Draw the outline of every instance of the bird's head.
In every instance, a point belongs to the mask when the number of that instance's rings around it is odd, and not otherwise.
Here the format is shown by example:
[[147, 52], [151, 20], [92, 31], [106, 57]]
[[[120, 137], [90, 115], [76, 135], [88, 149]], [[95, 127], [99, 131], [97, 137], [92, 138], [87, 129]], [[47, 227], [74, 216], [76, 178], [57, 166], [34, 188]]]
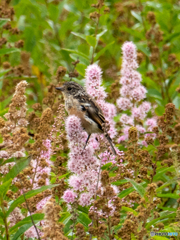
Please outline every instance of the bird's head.
[[56, 89], [62, 91], [62, 92], [65, 98], [66, 97], [67, 97], [71, 95], [75, 96], [76, 95], [79, 93], [81, 93], [85, 92], [84, 88], [82, 86], [75, 82], [71, 81], [67, 82], [65, 82], [62, 87], [56, 87]]

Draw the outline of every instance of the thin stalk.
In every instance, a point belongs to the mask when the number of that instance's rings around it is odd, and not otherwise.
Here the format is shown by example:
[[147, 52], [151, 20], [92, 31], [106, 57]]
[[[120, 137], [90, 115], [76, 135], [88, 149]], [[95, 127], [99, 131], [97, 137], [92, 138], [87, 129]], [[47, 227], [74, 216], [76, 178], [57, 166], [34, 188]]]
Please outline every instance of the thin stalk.
[[[108, 212], [108, 231], [109, 239], [111, 240], [111, 227], [109, 214]], [[106, 197], [107, 205], [108, 207], [108, 199]]]
[[[99, 183], [100, 173], [102, 161], [102, 159], [101, 159], [98, 173], [98, 177], [97, 182], [95, 194], [95, 202], [97, 198], [97, 192]], [[92, 234], [90, 234], [90, 236], [89, 240], [93, 239], [92, 238]], [[93, 208], [94, 212], [95, 210], [95, 205]], [[94, 222], [92, 219], [92, 227]]]
[[7, 220], [6, 213], [3, 202], [3, 198], [1, 196], [1, 206], [4, 217], [3, 219], [5, 226], [6, 236], [6, 240], [10, 240], [10, 238], [9, 233]]
[[[22, 190], [22, 191], [26, 205], [28, 211], [30, 215], [31, 220], [35, 229], [36, 233], [38, 237], [37, 236], [38, 240], [41, 240], [40, 236], [34, 221], [32, 217], [32, 215], [30, 209], [28, 205], [28, 202], [27, 202], [23, 188], [23, 185], [21, 179], [19, 179], [20, 181], [21, 186]], [[15, 162], [16, 162], [15, 158], [14, 161]], [[9, 240], [8, 238], [7, 240]]]
[[[100, 8], [99, 11], [99, 15], [98, 20], [96, 25], [95, 34], [95, 38], [96, 38], [98, 30], [99, 25], [100, 13]], [[93, 51], [91, 60], [91, 64], [93, 64], [94, 60], [95, 48], [96, 47], [93, 47]], [[97, 44], [98, 46], [98, 43]]]
[[[142, 10], [141, 13], [142, 22], [144, 29], [144, 33], [146, 33], [146, 27], [143, 15], [142, 14]], [[142, 9], [143, 6], [141, 2], [141, 0], [139, 0], [139, 4]]]
[[[24, 192], [23, 187], [22, 190], [24, 198], [26, 205], [27, 208], [30, 215], [31, 220], [35, 229], [36, 233], [38, 237], [38, 240], [41, 240], [40, 236], [34, 221], [32, 217], [32, 215], [27, 202]], [[21, 181], [20, 179], [21, 187], [22, 185]]]

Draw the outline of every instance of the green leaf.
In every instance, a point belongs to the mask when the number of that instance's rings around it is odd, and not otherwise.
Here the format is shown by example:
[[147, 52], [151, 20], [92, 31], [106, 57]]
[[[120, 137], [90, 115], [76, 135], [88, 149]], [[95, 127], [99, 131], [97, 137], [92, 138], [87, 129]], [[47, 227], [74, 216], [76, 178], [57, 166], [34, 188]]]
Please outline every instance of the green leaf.
[[158, 240], [167, 240], [167, 238], [162, 236], [154, 236], [153, 239]]
[[124, 180], [120, 180], [115, 182], [110, 183], [113, 185], [117, 185], [118, 186], [128, 182], [126, 179], [122, 179]]
[[[33, 226], [33, 225], [32, 221], [31, 223], [26, 224], [19, 228], [18, 230], [12, 239], [13, 240], [18, 240], [21, 235], [25, 232], [31, 227]], [[35, 223], [37, 223], [41, 220], [35, 220]]]
[[87, 214], [88, 214], [89, 210], [87, 207], [83, 207], [79, 205], [78, 208], [79, 211], [84, 213]]
[[173, 183], [176, 183], [177, 182], [177, 178], [173, 178], [175, 179], [170, 179], [170, 180], [166, 182], [161, 186], [156, 189], [156, 192], [162, 191], [163, 189]]
[[3, 215], [2, 211], [0, 211], [0, 218], [3, 218], [4, 220], [4, 213]]
[[170, 171], [170, 172], [175, 170], [174, 166], [169, 167], [162, 168], [159, 170], [157, 170], [157, 172], [155, 176], [153, 177], [153, 181], [160, 179], [163, 175], [165, 173], [169, 171]]
[[2, 218], [0, 218], [0, 224], [1, 226], [4, 225], [4, 222]]
[[163, 207], [159, 207], [164, 210], [172, 211], [176, 212], [178, 210], [175, 208]]
[[170, 34], [163, 40], [166, 42], [168, 42], [174, 39], [175, 38], [180, 36], [180, 32], [175, 32], [177, 33]]
[[177, 96], [173, 99], [173, 103], [178, 110], [180, 106], [180, 97], [178, 96]]
[[[25, 218], [20, 221], [12, 227], [9, 229], [10, 234], [11, 234], [16, 230], [18, 229], [16, 228], [23, 226], [23, 225], [32, 223], [31, 216], [29, 216]], [[40, 221], [44, 219], [44, 214], [42, 213], [36, 213], [38, 214], [33, 214], [32, 217], [35, 222], [38, 221]]]
[[155, 110], [155, 113], [159, 116], [163, 115], [163, 114], [165, 111], [165, 107], [163, 105], [159, 105]]
[[7, 160], [2, 162], [0, 165], [1, 166], [11, 162], [14, 162], [14, 158], [11, 158]]
[[121, 192], [118, 196], [118, 197], [123, 198], [128, 195], [135, 190], [133, 189], [135, 188], [131, 187], [122, 191]]
[[62, 222], [65, 226], [70, 219], [71, 217], [71, 215], [69, 212], [65, 212], [65, 214], [61, 214], [61, 219], [60, 217], [59, 222]]
[[158, 90], [154, 89], [148, 89], [148, 94], [151, 98], [152, 97], [162, 100], [162, 98], [161, 94]]
[[61, 214], [62, 217], [60, 218], [59, 222], [61, 222], [65, 225], [64, 229], [64, 233], [67, 235], [73, 230], [71, 229], [70, 228], [71, 224], [72, 226], [73, 221], [71, 219], [72, 215], [68, 212], [64, 213], [66, 214]]
[[3, 28], [1, 27], [9, 21], [11, 20], [7, 18], [7, 19], [0, 18], [0, 28]]
[[76, 65], [76, 69], [80, 75], [82, 75], [84, 78], [85, 74], [85, 69], [88, 67], [84, 64], [79, 63], [79, 64]]
[[95, 48], [97, 44], [97, 41], [95, 37], [91, 36], [86, 36], [86, 40], [89, 45], [94, 47]]
[[11, 70], [12, 69], [8, 69], [6, 70], [0, 71], [0, 78], [1, 80], [3, 76]]
[[106, 33], [107, 31], [107, 29], [104, 30], [98, 34], [96, 35], [97, 43], [99, 41], [100, 37]]
[[57, 22], [60, 15], [61, 9], [61, 7], [59, 10], [59, 6], [57, 6], [53, 4], [49, 3], [48, 6], [49, 17], [55, 24]]
[[1, 112], [4, 108], [5, 110], [5, 108], [10, 102], [12, 98], [12, 96], [9, 96], [9, 97], [5, 99], [5, 100], [1, 102], [0, 109]]
[[[76, 50], [63, 48], [61, 50], [67, 51], [73, 53], [74, 53], [83, 57], [88, 60], [89, 60], [88, 56], [81, 52]], [[77, 59], [76, 58], [76, 60], [77, 60]]]
[[148, 49], [146, 45], [147, 44], [137, 43], [136, 44], [137, 48], [141, 51], [147, 56], [149, 57], [151, 53]]
[[141, 15], [134, 11], [131, 11], [131, 13], [138, 21], [142, 23], [142, 19]]
[[21, 0], [14, 0], [13, 3], [13, 5], [17, 5]]
[[71, 172], [67, 173], [58, 177], [60, 179], [67, 177], [71, 174], [69, 173]]
[[105, 51], [109, 49], [110, 48], [113, 43], [114, 45], [114, 41], [112, 42], [107, 45], [105, 46], [107, 47], [102, 48], [96, 55], [94, 59], [96, 62], [100, 56], [105, 53]]
[[121, 209], [127, 212], [131, 212], [136, 216], [139, 214], [134, 210], [133, 209], [128, 207], [122, 206], [122, 208]]
[[170, 221], [170, 218], [172, 223], [172, 218], [176, 217], [176, 213], [167, 213], [166, 211], [166, 213], [161, 216], [161, 217], [154, 219], [146, 224], [146, 229], [148, 229], [153, 225], [154, 225], [158, 222], [162, 222], [159, 220], [165, 219], [169, 219]]
[[133, 180], [128, 178], [124, 178], [131, 183], [136, 191], [140, 194], [141, 197], [145, 197], [144, 196], [146, 192], [145, 188], [141, 185], [137, 183]]
[[127, 26], [121, 26], [120, 29], [122, 31], [124, 31], [137, 38], [138, 39], [143, 39], [144, 37], [143, 33], [134, 29], [126, 27]]
[[[60, 184], [54, 184], [52, 185], [44, 186], [35, 190], [32, 190], [26, 193], [25, 195], [26, 199], [28, 199], [48, 189], [50, 189], [59, 185]], [[17, 198], [17, 199], [13, 201], [9, 208], [7, 212], [7, 216], [20, 204], [24, 203], [25, 201], [24, 197], [22, 194], [21, 196]]]
[[89, 58], [91, 59], [93, 55], [94, 49], [91, 45], [89, 51]]
[[0, 197], [4, 196], [8, 190], [11, 184], [12, 180], [13, 179], [9, 179], [9, 180], [0, 185]]
[[0, 110], [0, 116], [4, 116], [4, 114], [8, 112], [8, 108], [4, 108], [6, 109]]
[[85, 34], [73, 32], [71, 32], [72, 34], [81, 38], [82, 39], [86, 40], [86, 38]]
[[19, 52], [21, 51], [17, 48], [2, 48], [4, 49], [0, 49], [0, 55], [10, 54], [11, 53], [15, 52]]
[[17, 162], [8, 173], [7, 173], [3, 179], [3, 182], [5, 182], [11, 178], [12, 179], [13, 179], [25, 168], [29, 165], [30, 161], [30, 157], [22, 159], [21, 159], [17, 161]]
[[79, 221], [82, 225], [83, 223], [83, 227], [84, 225], [87, 229], [88, 227], [88, 226], [91, 222], [91, 221], [88, 216], [88, 214], [78, 211], [79, 215], [78, 216], [78, 223]]
[[112, 163], [110, 162], [106, 164], [101, 167], [102, 170], [108, 169], [111, 165], [112, 167]]
[[157, 197], [164, 198], [168, 198], [179, 199], [179, 195], [171, 193], [168, 193], [164, 194], [157, 194]]
[[75, 61], [78, 59], [80, 62], [81, 63], [87, 66], [89, 64], [89, 60], [88, 60], [85, 58], [77, 54], [73, 54], [75, 53], [68, 55]]

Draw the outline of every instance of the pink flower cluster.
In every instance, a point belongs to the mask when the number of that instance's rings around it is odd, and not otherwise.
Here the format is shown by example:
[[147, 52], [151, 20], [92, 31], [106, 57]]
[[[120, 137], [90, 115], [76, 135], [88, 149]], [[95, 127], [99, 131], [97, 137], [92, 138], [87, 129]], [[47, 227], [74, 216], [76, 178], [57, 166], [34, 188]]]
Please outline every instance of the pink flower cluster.
[[136, 46], [131, 42], [127, 42], [122, 46], [123, 56], [123, 60], [121, 73], [122, 75], [120, 82], [122, 85], [120, 92], [122, 97], [117, 100], [118, 107], [123, 110], [131, 109], [133, 107], [132, 102], [138, 102], [142, 100], [146, 97], [146, 89], [141, 84], [141, 76], [136, 70], [138, 67], [137, 60], [136, 62], [137, 57], [136, 50]]
[[[35, 174], [34, 182], [33, 185], [33, 189], [35, 189], [39, 188], [38, 183], [38, 181], [42, 176], [44, 174], [50, 175], [51, 169], [50, 167], [51, 163], [50, 159], [51, 155], [51, 141], [48, 139], [46, 139], [43, 144], [47, 149], [46, 151], [42, 151], [41, 154], [40, 158], [38, 160], [36, 159], [31, 161], [31, 165]], [[52, 197], [50, 196], [44, 198], [36, 205], [37, 211], [38, 211], [43, 209], [46, 203]], [[37, 234], [34, 228], [34, 226], [33, 226], [25, 232], [26, 237], [33, 238], [37, 238]], [[46, 167], [42, 167], [38, 164], [41, 159], [45, 159], [46, 163], [47, 161], [47, 165]], [[46, 184], [44, 185], [49, 185], [50, 183], [48, 178], [46, 178]], [[42, 235], [42, 234], [39, 230], [39, 234]]]
[[[93, 200], [92, 197], [96, 194], [98, 177], [98, 173], [100, 165], [97, 158], [93, 155], [94, 153], [94, 149], [91, 144], [91, 143], [87, 146], [85, 150], [83, 149], [85, 141], [87, 134], [82, 130], [80, 119], [73, 115], [72, 115], [67, 118], [66, 123], [66, 129], [68, 136], [70, 151], [68, 165], [69, 170], [75, 174], [70, 176], [69, 180], [69, 184], [70, 188], [65, 191], [63, 196], [63, 200], [69, 204], [70, 204], [77, 200], [81, 206], [90, 206]], [[110, 153], [106, 152], [100, 156], [104, 165], [107, 161], [116, 163], [114, 157]], [[112, 207], [112, 214], [116, 210], [113, 204], [114, 195], [110, 200], [113, 200], [107, 204]], [[98, 183], [98, 189], [100, 189], [103, 195], [104, 188], [101, 185], [101, 183]], [[116, 187], [112, 186], [116, 195], [118, 192]], [[119, 150], [118, 155], [124, 155]], [[103, 212], [96, 211], [101, 215]], [[71, 206], [68, 207], [71, 208]]]
[[69, 185], [72, 189], [68, 189], [64, 192], [63, 199], [68, 203], [73, 203], [76, 198], [78, 198], [79, 204], [83, 206], [91, 204], [91, 197], [95, 194], [98, 174], [99, 163], [97, 159], [93, 154], [94, 153], [94, 149], [90, 143], [84, 150], [84, 145], [87, 137], [87, 133], [83, 131], [80, 120], [77, 116], [72, 115], [67, 118], [66, 123], [66, 129], [68, 137], [70, 150], [68, 165], [69, 170], [74, 173], [69, 179]]
[[[50, 167], [51, 163], [50, 159], [51, 153], [51, 141], [48, 139], [46, 139], [43, 144], [47, 149], [46, 151], [42, 151], [41, 154], [40, 158], [38, 160], [36, 159], [31, 161], [31, 166], [33, 167], [33, 171], [36, 172], [33, 185], [33, 189], [35, 189], [39, 187], [37, 183], [38, 183], [38, 181], [45, 172], [48, 175], [50, 175], [51, 169]], [[46, 163], [47, 161], [47, 165], [48, 166], [44, 167], [39, 166], [39, 162], [41, 159], [45, 159]], [[46, 185], [49, 185], [49, 180], [50, 179], [46, 178]], [[37, 209], [39, 210], [42, 208]]]
[[86, 83], [85, 81], [86, 89], [87, 93], [93, 97], [99, 105], [101, 108], [107, 121], [109, 122], [110, 126], [109, 135], [110, 133], [111, 138], [114, 138], [116, 134], [115, 123], [113, 119], [116, 114], [116, 108], [114, 104], [112, 104], [105, 102], [105, 99], [107, 95], [103, 86], [101, 86], [102, 82], [102, 72], [100, 67], [96, 64], [91, 64], [93, 65], [89, 65], [86, 70]]
[[[103, 165], [111, 162], [112, 164], [116, 164], [117, 166], [117, 163], [115, 159], [116, 159], [116, 156], [111, 154], [109, 153], [111, 152], [106, 151], [101, 153], [100, 153], [99, 157], [101, 160], [101, 164]], [[122, 156], [124, 155], [123, 151], [119, 151], [117, 148], [116, 151], [117, 155]], [[121, 158], [120, 162], [122, 163], [123, 161]]]
[[147, 117], [147, 114], [152, 108], [150, 103], [146, 101], [142, 102], [142, 100], [146, 98], [146, 91], [145, 87], [141, 83], [141, 75], [135, 70], [138, 68], [136, 46], [131, 42], [125, 42], [122, 47], [123, 56], [123, 60], [121, 72], [122, 78], [121, 76], [120, 82], [122, 86], [120, 90], [121, 97], [117, 101], [117, 105], [120, 109], [124, 111], [129, 109], [132, 115], [122, 114], [120, 120], [124, 127], [123, 130], [123, 135], [117, 141], [120, 142], [128, 139], [128, 129], [132, 126], [136, 126], [139, 132], [143, 133], [147, 131], [151, 131], [156, 125], [156, 119], [154, 118], [145, 122], [145, 128], [139, 125], [136, 125], [136, 121], [145, 121]]

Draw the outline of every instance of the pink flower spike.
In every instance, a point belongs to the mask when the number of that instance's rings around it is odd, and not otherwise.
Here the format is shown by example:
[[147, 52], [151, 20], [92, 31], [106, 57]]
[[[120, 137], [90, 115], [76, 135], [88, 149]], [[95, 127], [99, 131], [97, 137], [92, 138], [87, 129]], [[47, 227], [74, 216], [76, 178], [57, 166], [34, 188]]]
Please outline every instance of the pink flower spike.
[[79, 176], [73, 175], [69, 178], [69, 185], [72, 187], [77, 191], [77, 190], [81, 190], [81, 186], [83, 181], [82, 180]]
[[101, 84], [101, 80], [102, 72], [100, 67], [96, 64], [91, 64], [93, 65], [89, 65], [86, 70], [86, 88], [88, 89], [89, 86], [97, 87], [98, 85], [98, 88]]
[[128, 116], [127, 114], [122, 114], [121, 119], [120, 117], [120, 121], [124, 124], [126, 124], [133, 125], [134, 123], [133, 118]]
[[147, 91], [144, 86], [139, 86], [139, 87], [134, 89], [130, 92], [130, 96], [131, 100], [134, 100], [138, 102], [146, 97], [146, 93]]
[[125, 42], [122, 47], [123, 57], [125, 60], [132, 60], [137, 58], [136, 49], [136, 47], [134, 43], [132, 42]]
[[72, 190], [68, 189], [64, 192], [63, 199], [64, 201], [68, 203], [73, 203], [76, 197], [76, 195]]
[[140, 106], [140, 107], [143, 111], [148, 112], [151, 108], [151, 104], [148, 102], [147, 101], [143, 102]]
[[84, 207], [85, 206], [86, 206], [90, 205], [91, 201], [90, 202], [90, 197], [89, 193], [82, 193], [80, 196], [79, 203], [80, 201], [80, 205]]
[[118, 99], [117, 100], [117, 104], [119, 108], [119, 109], [124, 110], [130, 109], [132, 106], [132, 105], [131, 101], [127, 98], [122, 98], [122, 97]]

